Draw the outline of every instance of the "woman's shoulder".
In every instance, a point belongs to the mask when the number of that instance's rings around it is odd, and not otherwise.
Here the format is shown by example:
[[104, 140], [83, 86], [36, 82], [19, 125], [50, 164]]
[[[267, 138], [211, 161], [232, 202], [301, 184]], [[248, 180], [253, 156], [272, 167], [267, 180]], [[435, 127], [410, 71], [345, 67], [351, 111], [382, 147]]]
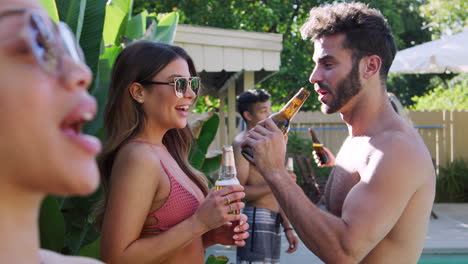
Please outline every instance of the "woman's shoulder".
[[143, 179], [150, 180], [145, 176], [149, 174], [154, 175], [158, 175], [161, 170], [160, 158], [158, 153], [154, 149], [151, 145], [134, 142], [129, 142], [122, 146], [118, 152], [116, 157], [114, 163], [112, 170], [114, 176], [111, 178], [118, 179], [127, 176], [135, 180], [140, 177]]
[[116, 162], [123, 162], [140, 163], [155, 162], [159, 163], [160, 159], [159, 155], [155, 149], [151, 144], [142, 143], [138, 142], [128, 142], [121, 147], [117, 154]]
[[43, 249], [40, 249], [39, 252], [41, 263], [46, 264], [102, 264], [104, 263], [95, 259], [85, 257], [69, 256], [62, 255], [52, 251]]

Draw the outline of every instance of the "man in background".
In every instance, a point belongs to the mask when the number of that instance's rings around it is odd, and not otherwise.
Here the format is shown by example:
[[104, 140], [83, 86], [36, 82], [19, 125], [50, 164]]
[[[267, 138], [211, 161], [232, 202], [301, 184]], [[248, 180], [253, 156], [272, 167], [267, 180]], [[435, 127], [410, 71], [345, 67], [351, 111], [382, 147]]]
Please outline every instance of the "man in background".
[[[298, 239], [286, 217], [280, 213], [280, 207], [268, 185], [259, 171], [242, 156], [240, 144], [245, 138], [246, 132], [255, 126], [258, 122], [267, 118], [273, 113], [271, 111], [270, 94], [264, 90], [260, 89], [251, 89], [239, 95], [237, 102], [237, 108], [246, 125], [246, 130], [237, 135], [233, 143], [234, 152], [238, 178], [240, 182], [244, 186], [246, 206], [242, 212], [248, 216], [249, 230], [250, 236], [246, 241], [246, 246], [237, 248], [237, 256], [238, 264], [251, 263], [279, 263], [280, 259], [281, 245], [281, 232], [285, 232], [285, 235], [289, 243], [288, 254], [296, 251], [298, 244]], [[282, 222], [283, 230], [279, 227]]]

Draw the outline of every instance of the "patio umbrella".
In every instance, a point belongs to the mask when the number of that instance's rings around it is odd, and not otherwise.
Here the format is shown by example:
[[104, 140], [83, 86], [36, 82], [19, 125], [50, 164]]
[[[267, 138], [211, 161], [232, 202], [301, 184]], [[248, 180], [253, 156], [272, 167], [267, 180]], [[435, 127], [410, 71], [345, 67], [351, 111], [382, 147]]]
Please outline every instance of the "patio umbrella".
[[397, 52], [396, 56], [390, 69], [390, 73], [443, 73], [448, 71], [455, 73], [468, 72], [468, 30], [454, 35], [445, 37], [438, 40], [428, 42]]

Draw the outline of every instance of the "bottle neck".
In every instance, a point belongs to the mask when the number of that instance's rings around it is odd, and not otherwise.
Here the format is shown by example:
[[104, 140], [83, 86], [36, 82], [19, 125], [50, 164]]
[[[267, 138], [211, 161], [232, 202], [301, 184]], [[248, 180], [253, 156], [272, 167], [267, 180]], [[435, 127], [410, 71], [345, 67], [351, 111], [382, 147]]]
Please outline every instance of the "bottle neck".
[[235, 167], [231, 166], [222, 166], [220, 169], [219, 174], [218, 181], [225, 181], [235, 179], [237, 178], [237, 173]]
[[283, 107], [279, 113], [287, 120], [290, 121], [295, 116], [306, 100], [310, 94], [310, 92], [303, 88], [301, 88], [299, 92]]
[[219, 172], [218, 181], [224, 181], [233, 179], [237, 179], [237, 173], [235, 165], [234, 153], [233, 152], [232, 147], [223, 147], [223, 152], [221, 164]]
[[321, 146], [321, 144], [317, 137], [315, 133], [312, 129], [309, 129], [310, 134], [312, 138], [312, 140], [314, 144], [314, 145], [316, 144], [320, 144]]

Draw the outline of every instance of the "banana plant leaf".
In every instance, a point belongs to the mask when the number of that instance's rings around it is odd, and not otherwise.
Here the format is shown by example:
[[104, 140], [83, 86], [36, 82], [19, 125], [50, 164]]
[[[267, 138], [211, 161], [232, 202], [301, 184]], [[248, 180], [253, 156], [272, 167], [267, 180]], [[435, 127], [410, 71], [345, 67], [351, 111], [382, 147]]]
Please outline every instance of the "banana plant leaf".
[[40, 0], [41, 3], [44, 7], [54, 22], [58, 22], [59, 21], [59, 17], [56, 4], [54, 0]]
[[207, 158], [206, 157], [200, 170], [200, 171], [204, 173], [208, 180], [211, 185], [208, 187], [214, 186], [215, 180], [216, 182], [217, 177], [215, 174], [219, 169], [221, 162], [222, 157], [222, 153], [221, 153], [213, 157]]
[[96, 135], [102, 129], [103, 125], [103, 114], [104, 110], [107, 100], [107, 92], [110, 81], [111, 70], [114, 62], [119, 53], [121, 52], [122, 48], [121, 46], [112, 46], [105, 48], [105, 52], [99, 61], [99, 66], [95, 81], [94, 80], [95, 85], [92, 94], [96, 99], [98, 103], [98, 111], [95, 119], [85, 125], [84, 131], [89, 134]]
[[41, 247], [47, 249], [58, 252], [60, 252], [64, 245], [65, 225], [64, 218], [60, 210], [58, 200], [53, 196], [47, 196], [43, 201], [41, 205], [39, 220], [40, 235], [40, 239]]
[[157, 26], [153, 31], [148, 39], [154, 41], [156, 41], [170, 44], [173, 43], [175, 37], [176, 31], [177, 26], [179, 18], [179, 14], [176, 12], [172, 12], [168, 14], [167, 14], [161, 18], [158, 22]]
[[86, 62], [95, 76], [97, 75], [99, 58], [104, 24], [106, 1], [102, 0], [86, 0], [86, 8], [84, 17], [83, 22], [83, 27], [81, 31], [80, 38], [79, 42], [82, 48], [85, 52]]
[[100, 236], [94, 226], [94, 219], [92, 216], [94, 205], [99, 201], [102, 194], [102, 188], [99, 188], [96, 192], [89, 196], [85, 197], [68, 197], [64, 199], [61, 210], [65, 219], [66, 229], [63, 252], [67, 254], [77, 255], [82, 247], [92, 243]]
[[218, 129], [219, 123], [219, 117], [216, 113], [209, 119], [203, 123], [200, 133], [197, 139], [195, 144], [190, 151], [189, 156], [189, 162], [195, 169], [200, 170], [203, 166], [208, 149], [209, 145], [211, 144], [214, 139]]
[[130, 39], [138, 39], [142, 38], [145, 32], [147, 27], [146, 27], [148, 12], [145, 10], [140, 13], [134, 16], [128, 21], [125, 33], [125, 36]]
[[74, 32], [77, 39], [79, 41], [81, 35], [85, 13], [87, 1], [85, 0], [56, 0], [58, 13], [60, 20], [65, 22], [72, 30]]
[[113, 0], [106, 6], [105, 15], [105, 20], [103, 37], [105, 45], [113, 44], [117, 45], [122, 43], [121, 35], [122, 37], [126, 31], [127, 23], [130, 19], [132, 11], [133, 0]]
[[100, 237], [93, 242], [92, 243], [87, 245], [82, 248], [81, 249], [79, 253], [80, 256], [89, 257], [93, 258], [98, 259], [100, 255]]

